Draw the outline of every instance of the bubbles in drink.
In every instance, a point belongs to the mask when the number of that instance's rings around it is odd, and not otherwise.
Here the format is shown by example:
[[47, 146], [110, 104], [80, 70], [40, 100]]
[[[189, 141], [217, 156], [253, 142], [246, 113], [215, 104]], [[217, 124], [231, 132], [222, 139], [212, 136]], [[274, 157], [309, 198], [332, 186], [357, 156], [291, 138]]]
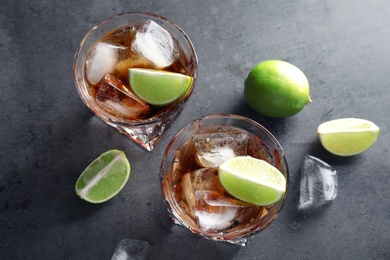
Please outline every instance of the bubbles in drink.
[[169, 32], [156, 23], [152, 21], [143, 25], [141, 29], [136, 33], [135, 38], [132, 44], [132, 48], [134, 52], [139, 54], [143, 57], [149, 60], [159, 68], [164, 68], [170, 66], [174, 61], [178, 57], [176, 57], [179, 52], [175, 42]]

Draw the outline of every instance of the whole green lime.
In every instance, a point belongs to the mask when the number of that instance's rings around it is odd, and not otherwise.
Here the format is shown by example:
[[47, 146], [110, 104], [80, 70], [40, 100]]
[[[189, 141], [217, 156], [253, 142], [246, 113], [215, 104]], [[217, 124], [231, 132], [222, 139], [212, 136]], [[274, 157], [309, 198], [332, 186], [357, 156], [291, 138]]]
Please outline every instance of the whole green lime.
[[301, 111], [305, 105], [311, 102], [309, 94], [309, 84], [306, 76], [299, 68], [287, 62], [279, 60], [268, 60], [259, 63], [253, 67], [245, 81], [244, 95], [249, 106], [259, 113], [268, 117], [283, 118], [291, 116]]

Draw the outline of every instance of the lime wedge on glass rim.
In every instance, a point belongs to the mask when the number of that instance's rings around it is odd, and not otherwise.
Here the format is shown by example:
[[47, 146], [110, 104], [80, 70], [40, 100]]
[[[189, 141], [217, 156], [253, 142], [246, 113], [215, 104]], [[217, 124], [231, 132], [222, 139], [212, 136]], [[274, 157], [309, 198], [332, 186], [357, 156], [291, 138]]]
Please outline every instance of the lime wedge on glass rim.
[[129, 81], [132, 92], [145, 102], [152, 105], [159, 106], [165, 106], [173, 103], [178, 100], [187, 93], [192, 83], [193, 78], [183, 74], [165, 71], [148, 69], [134, 68], [129, 68]]
[[119, 193], [128, 181], [130, 174], [130, 164], [123, 151], [116, 150], [111, 150], [102, 154], [91, 163], [82, 173], [76, 182], [75, 189], [77, 195], [82, 199], [92, 203], [102, 203], [112, 198]]
[[376, 141], [379, 134], [380, 128], [372, 122], [364, 119], [352, 118], [343, 118], [325, 122], [319, 125], [317, 132], [322, 145], [326, 150], [333, 154], [341, 156], [350, 156], [362, 153], [370, 148]]
[[227, 192], [239, 199], [251, 203], [255, 205], [266, 206], [274, 204], [282, 198], [286, 191], [286, 180], [284, 175], [275, 167], [265, 161], [248, 156], [239, 156], [228, 160], [221, 164], [218, 169], [219, 180]]

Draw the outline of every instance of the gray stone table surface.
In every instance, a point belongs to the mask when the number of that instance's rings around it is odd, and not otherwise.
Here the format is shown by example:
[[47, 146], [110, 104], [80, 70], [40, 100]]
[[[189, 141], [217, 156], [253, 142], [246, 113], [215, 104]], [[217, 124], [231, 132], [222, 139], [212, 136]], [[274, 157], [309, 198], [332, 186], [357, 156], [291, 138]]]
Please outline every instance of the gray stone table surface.
[[[127, 238], [147, 241], [152, 246], [150, 259], [390, 259], [390, 158], [389, 153], [390, 129], [390, 2], [386, 0], [365, 1], [331, 0], [274, 1], [242, 0], [187, 1], [183, 0], [141, 1], [111, 0], [81, 1], [77, 0], [1, 0], [0, 5], [0, 148], [0, 259], [109, 259], [120, 240]], [[159, 166], [166, 146], [175, 133], [194, 119], [214, 113], [230, 113], [246, 116], [264, 125], [278, 138], [285, 151], [290, 170], [290, 192], [283, 211], [267, 229], [255, 236], [246, 247], [205, 240], [174, 224], [168, 214], [161, 196], [159, 181]], [[147, 11], [167, 17], [184, 29], [192, 40], [199, 58], [199, 68], [196, 88], [186, 107], [152, 153], [142, 149], [94, 116], [76, 94], [73, 76], [73, 59], [75, 51], [86, 32], [102, 19], [129, 11]], [[310, 82], [312, 103], [297, 115], [284, 119], [266, 118], [253, 111], [245, 102], [243, 95], [243, 83], [252, 66], [262, 60], [279, 59], [295, 64], [304, 71]], [[95, 205], [82, 201], [75, 195], [74, 185], [79, 175], [88, 164], [101, 153], [114, 148], [124, 150], [132, 165], [130, 180], [118, 196], [106, 203]], [[361, 155], [345, 158], [332, 155], [323, 149], [317, 137], [317, 126], [325, 121], [345, 117], [357, 117], [371, 120], [382, 128], [376, 145]], [[311, 154], [332, 165], [339, 174], [339, 195], [333, 203], [313, 216], [303, 217], [298, 211], [300, 167], [305, 154]]]

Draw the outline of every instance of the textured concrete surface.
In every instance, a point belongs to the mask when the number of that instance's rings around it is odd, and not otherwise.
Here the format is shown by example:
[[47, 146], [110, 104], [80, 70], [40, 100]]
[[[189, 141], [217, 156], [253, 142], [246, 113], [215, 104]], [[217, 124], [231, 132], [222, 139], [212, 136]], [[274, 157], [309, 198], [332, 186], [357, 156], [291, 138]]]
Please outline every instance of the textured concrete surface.
[[[152, 244], [151, 259], [390, 259], [390, 253], [390, 163], [388, 146], [390, 142], [389, 76], [390, 68], [390, 2], [386, 0], [369, 1], [323, 0], [286, 1], [282, 0], [269, 1], [247, 0], [184, 1], [174, 0], [151, 1], [99, 0], [94, 1], [26, 0], [1, 0], [0, 5], [0, 148], [0, 259], [110, 259], [117, 244], [124, 238], [144, 240]], [[290, 169], [290, 193], [283, 211], [270, 227], [253, 238], [246, 248], [205, 240], [173, 224], [162, 201], [159, 184], [159, 166], [166, 146], [175, 133], [193, 119], [213, 113], [231, 113], [247, 116], [266, 126], [279, 140], [285, 150]], [[99, 21], [112, 15], [130, 11], [148, 11], [167, 17], [182, 27], [191, 38], [198, 54], [199, 66], [197, 86], [188, 104], [153, 152], [143, 150], [95, 117], [81, 101], [75, 90], [72, 69], [73, 56], [84, 34]], [[270, 119], [257, 114], [247, 106], [243, 98], [243, 83], [251, 67], [266, 59], [280, 59], [293, 63], [304, 71], [310, 81], [312, 102], [301, 113], [286, 119]], [[113, 148], [124, 150], [132, 163], [131, 179], [120, 194], [109, 202], [99, 205], [89, 204], [76, 198], [74, 184], [82, 170], [101, 153]], [[381, 127], [380, 138], [374, 147], [362, 155], [346, 158], [331, 155], [322, 148], [316, 135], [317, 126], [324, 121], [344, 117], [358, 117], [371, 120]], [[326, 161], [339, 172], [339, 195], [332, 204], [316, 215], [304, 218], [296, 209], [299, 193], [300, 164], [307, 153]]]

